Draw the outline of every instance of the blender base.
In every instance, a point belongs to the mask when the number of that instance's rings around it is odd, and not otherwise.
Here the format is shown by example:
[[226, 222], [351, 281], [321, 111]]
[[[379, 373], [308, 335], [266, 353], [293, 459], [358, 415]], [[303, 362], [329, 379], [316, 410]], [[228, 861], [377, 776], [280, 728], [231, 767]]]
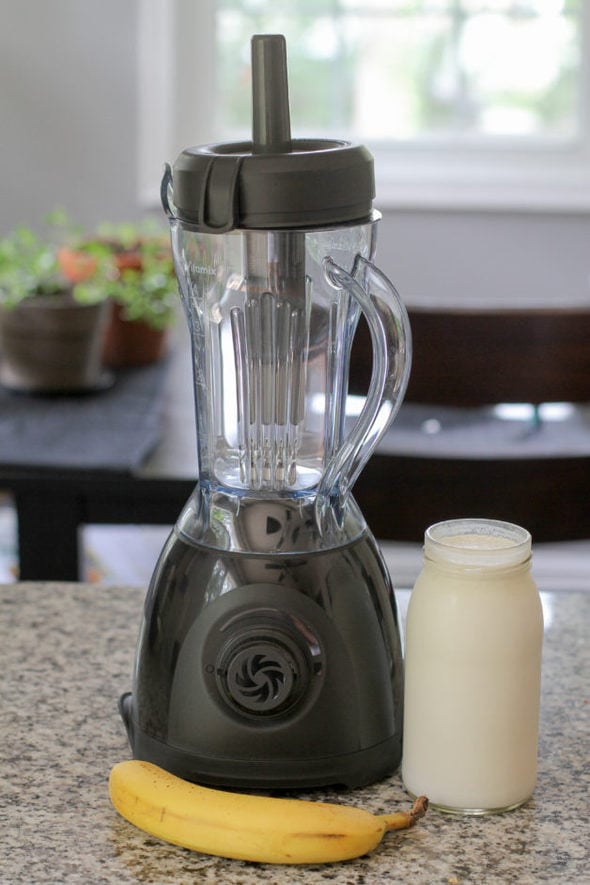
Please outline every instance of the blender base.
[[165, 546], [146, 599], [132, 691], [120, 701], [133, 754], [187, 780], [230, 787], [260, 789], [364, 785], [386, 777], [398, 767], [401, 757], [403, 670], [397, 614], [392, 587], [374, 539], [367, 530], [352, 542], [330, 549], [288, 555], [227, 552], [191, 543], [176, 529]]
[[237, 789], [292, 790], [325, 787], [359, 788], [386, 778], [397, 770], [401, 756], [401, 740], [397, 735], [381, 743], [350, 754], [304, 759], [238, 759], [195, 756], [157, 740], [141, 731], [132, 719], [132, 695], [129, 691], [120, 698], [119, 709], [126, 727], [134, 758], [148, 761], [177, 776], [192, 782], [211, 786]]

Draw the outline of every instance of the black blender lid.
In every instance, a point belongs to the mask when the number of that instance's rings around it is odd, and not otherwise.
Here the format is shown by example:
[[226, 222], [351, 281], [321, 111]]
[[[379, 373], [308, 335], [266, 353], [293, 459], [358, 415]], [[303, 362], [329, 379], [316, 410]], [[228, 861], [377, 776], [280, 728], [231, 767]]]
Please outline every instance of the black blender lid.
[[373, 157], [364, 146], [341, 140], [291, 139], [285, 38], [281, 35], [255, 35], [252, 39], [253, 139], [249, 141], [190, 147], [181, 152], [173, 166], [173, 199], [176, 217], [205, 232], [220, 233], [236, 228], [257, 229], [320, 227], [359, 221], [370, 216], [374, 194]]

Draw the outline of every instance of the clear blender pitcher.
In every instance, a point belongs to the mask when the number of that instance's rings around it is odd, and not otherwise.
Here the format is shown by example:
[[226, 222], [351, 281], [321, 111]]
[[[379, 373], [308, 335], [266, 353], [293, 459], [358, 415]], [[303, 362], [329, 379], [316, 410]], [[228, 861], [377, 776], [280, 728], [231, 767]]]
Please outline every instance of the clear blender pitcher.
[[[406, 312], [390, 281], [372, 264], [378, 215], [372, 211], [373, 181], [372, 157], [364, 147], [344, 142], [290, 139], [285, 46], [282, 36], [253, 37], [253, 141], [186, 149], [163, 177], [162, 200], [169, 217], [176, 274], [191, 333], [198, 449], [198, 483], [161, 555], [150, 586], [138, 649], [133, 691], [121, 703], [134, 753], [191, 780], [232, 786], [287, 787], [367, 783], [396, 769], [401, 755], [402, 682], [400, 641], [393, 591], [380, 552], [351, 493], [352, 486], [400, 404], [410, 370], [410, 336]], [[367, 320], [373, 344], [373, 376], [362, 412], [351, 428], [346, 413], [348, 366], [354, 333], [361, 311]]]

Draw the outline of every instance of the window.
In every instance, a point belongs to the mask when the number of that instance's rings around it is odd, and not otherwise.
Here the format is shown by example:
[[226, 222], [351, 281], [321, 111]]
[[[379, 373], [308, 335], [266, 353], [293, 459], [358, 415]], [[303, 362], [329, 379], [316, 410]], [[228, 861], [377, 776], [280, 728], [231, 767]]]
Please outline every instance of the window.
[[580, 0], [317, 0], [142, 0], [140, 22], [140, 81], [145, 87], [142, 93], [143, 144], [151, 144], [143, 154], [144, 190], [155, 191], [152, 170], [187, 144], [248, 137], [250, 121], [249, 44], [251, 33], [282, 32], [287, 38], [293, 134], [351, 138], [366, 143], [375, 156], [378, 206], [582, 210], [590, 209], [590, 121], [585, 111], [590, 93], [590, 9]]

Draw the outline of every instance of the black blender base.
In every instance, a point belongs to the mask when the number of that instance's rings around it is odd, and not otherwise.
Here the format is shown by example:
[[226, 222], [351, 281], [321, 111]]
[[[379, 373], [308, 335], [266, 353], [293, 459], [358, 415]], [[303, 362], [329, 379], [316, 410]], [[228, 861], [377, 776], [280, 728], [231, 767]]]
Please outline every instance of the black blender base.
[[126, 693], [120, 699], [119, 708], [126, 727], [134, 758], [150, 762], [188, 781], [213, 786], [238, 789], [291, 790], [325, 787], [359, 788], [381, 780], [393, 774], [399, 766], [401, 758], [401, 739], [395, 736], [381, 743], [353, 753], [329, 757], [297, 759], [276, 759], [272, 760], [217, 758], [197, 756], [159, 741], [141, 731], [132, 718], [132, 693]]

